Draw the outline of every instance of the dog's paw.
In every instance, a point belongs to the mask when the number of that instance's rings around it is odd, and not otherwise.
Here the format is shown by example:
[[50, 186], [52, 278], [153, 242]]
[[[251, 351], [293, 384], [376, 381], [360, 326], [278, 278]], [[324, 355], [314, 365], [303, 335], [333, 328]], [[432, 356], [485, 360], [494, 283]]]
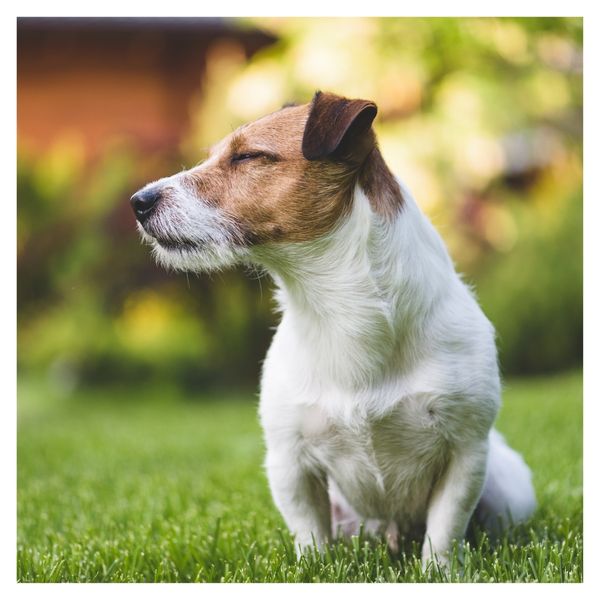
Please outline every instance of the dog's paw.
[[395, 521], [390, 521], [385, 531], [385, 537], [388, 549], [393, 554], [398, 554], [399, 550], [399, 534], [398, 527]]
[[450, 569], [450, 561], [447, 553], [443, 553], [439, 554], [427, 552], [428, 553], [423, 552], [421, 563], [422, 569], [424, 573], [436, 573], [440, 572], [444, 573], [448, 573]]
[[421, 565], [424, 573], [441, 575], [444, 578], [450, 578], [462, 572], [463, 558], [464, 549], [461, 543], [455, 548], [443, 550], [432, 549], [430, 545], [424, 545], [422, 555]]
[[326, 542], [320, 539], [315, 539], [312, 535], [310, 538], [306, 537], [296, 539], [295, 546], [297, 559], [299, 560], [303, 557], [315, 557], [323, 554]]

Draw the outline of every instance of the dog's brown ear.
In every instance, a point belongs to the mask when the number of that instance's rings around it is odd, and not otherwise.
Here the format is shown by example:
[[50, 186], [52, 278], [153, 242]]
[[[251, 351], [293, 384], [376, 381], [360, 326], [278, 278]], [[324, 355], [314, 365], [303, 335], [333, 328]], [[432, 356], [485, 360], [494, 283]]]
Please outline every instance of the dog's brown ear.
[[347, 160], [351, 162], [361, 162], [373, 148], [375, 144], [375, 136], [371, 129], [371, 125], [377, 113], [377, 106], [371, 101], [344, 98], [333, 94], [317, 92], [313, 99], [309, 116], [305, 127], [302, 144], [302, 150], [304, 157], [308, 160], [315, 160], [329, 157], [339, 160]]

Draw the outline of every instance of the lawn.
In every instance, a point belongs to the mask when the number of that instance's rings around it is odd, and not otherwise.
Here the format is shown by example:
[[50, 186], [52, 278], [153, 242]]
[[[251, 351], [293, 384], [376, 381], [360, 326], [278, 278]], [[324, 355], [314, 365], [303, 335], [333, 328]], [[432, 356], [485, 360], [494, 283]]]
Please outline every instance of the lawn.
[[263, 446], [256, 414], [256, 396], [250, 393], [231, 396], [215, 393], [210, 397], [187, 397], [179, 391], [166, 389], [59, 392], [36, 380], [22, 379], [19, 386], [18, 449], [18, 503], [17, 580], [25, 582], [135, 582], [170, 581], [193, 582], [327, 582], [514, 581], [577, 582], [582, 580], [582, 373], [576, 372], [541, 378], [508, 380], [498, 426], [510, 443], [524, 454], [533, 471], [540, 508], [531, 522], [515, 529], [501, 540], [491, 541], [477, 530], [473, 532], [461, 566], [455, 564], [450, 573], [420, 571], [417, 542], [407, 540], [400, 555], [392, 558], [382, 544], [360, 538], [330, 546], [324, 556], [296, 559], [291, 538], [272, 502], [262, 467]]

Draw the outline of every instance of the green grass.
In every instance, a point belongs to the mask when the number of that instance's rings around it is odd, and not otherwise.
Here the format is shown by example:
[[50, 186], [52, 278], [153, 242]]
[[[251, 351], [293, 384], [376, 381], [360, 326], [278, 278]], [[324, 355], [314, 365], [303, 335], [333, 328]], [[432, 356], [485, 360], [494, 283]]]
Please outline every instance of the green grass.
[[544, 378], [508, 381], [498, 426], [511, 444], [524, 454], [533, 470], [540, 507], [532, 521], [493, 543], [476, 531], [465, 549], [463, 566], [455, 564], [449, 573], [420, 571], [418, 542], [407, 541], [400, 556], [390, 557], [383, 544], [359, 538], [330, 546], [324, 556], [296, 559], [291, 538], [271, 500], [262, 466], [263, 449], [254, 396], [198, 398], [193, 403], [174, 390], [85, 391], [62, 395], [33, 380], [22, 380], [19, 387], [18, 459], [18, 540], [17, 577], [18, 581], [143, 582], [147, 581], [218, 582], [313, 582], [530, 581], [575, 582], [582, 581], [582, 381], [580, 372]]

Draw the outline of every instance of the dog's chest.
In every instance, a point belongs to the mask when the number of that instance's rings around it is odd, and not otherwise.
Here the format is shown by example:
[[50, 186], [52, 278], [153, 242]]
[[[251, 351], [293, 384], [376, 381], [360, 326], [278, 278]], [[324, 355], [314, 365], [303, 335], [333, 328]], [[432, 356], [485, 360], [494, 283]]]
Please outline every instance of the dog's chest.
[[364, 517], [414, 521], [422, 518], [432, 486], [443, 469], [448, 449], [443, 434], [443, 426], [430, 404], [417, 396], [401, 401], [382, 417], [359, 414], [336, 418], [318, 404], [303, 409], [300, 430], [306, 459], [325, 471], [336, 483], [350, 504]]

